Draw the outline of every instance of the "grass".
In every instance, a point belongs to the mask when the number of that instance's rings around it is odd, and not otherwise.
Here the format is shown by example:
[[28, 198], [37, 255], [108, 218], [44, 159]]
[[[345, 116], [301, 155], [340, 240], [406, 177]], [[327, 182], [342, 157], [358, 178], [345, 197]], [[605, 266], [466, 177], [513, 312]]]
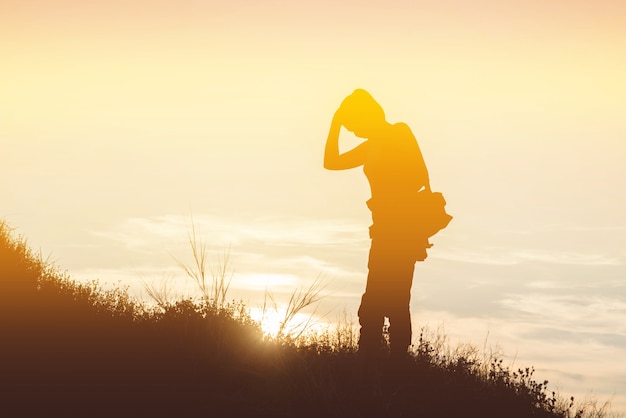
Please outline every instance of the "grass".
[[[261, 316], [261, 324], [270, 308], [268, 305], [268, 299], [274, 312], [280, 316], [277, 329], [274, 336], [279, 339], [287, 339], [295, 341], [301, 340], [311, 329], [311, 327], [314, 323], [314, 316], [317, 312], [317, 308], [316, 304], [321, 300], [321, 292], [325, 286], [318, 276], [307, 289], [295, 289], [290, 296], [285, 309], [281, 314], [274, 296], [270, 289], [266, 289]], [[306, 315], [304, 320], [298, 321], [299, 314], [304, 310], [310, 306], [314, 306], [314, 310], [310, 315]]]
[[[189, 265], [177, 259], [175, 259], [178, 264], [184, 271], [195, 283], [201, 294], [201, 304], [209, 305], [214, 308], [219, 309], [224, 308], [227, 302], [226, 296], [234, 273], [230, 268], [230, 248], [224, 250], [222, 257], [213, 265], [207, 267], [208, 256], [206, 243], [198, 238], [195, 225], [192, 221], [191, 231], [188, 238], [193, 258], [193, 264]], [[211, 277], [210, 283], [208, 277], [209, 273]]]
[[[183, 268], [202, 290], [202, 299], [185, 298], [170, 300], [167, 287], [152, 289], [157, 305], [147, 305], [132, 299], [124, 288], [103, 290], [96, 282], [80, 284], [29, 248], [24, 237], [16, 237], [6, 222], [0, 222], [0, 323], [2, 372], [0, 380], [0, 407], [11, 416], [63, 415], [68, 416], [133, 416], [139, 414], [157, 416], [260, 416], [403, 417], [407, 416], [440, 417], [609, 417], [608, 406], [589, 401], [576, 405], [573, 399], [562, 399], [548, 389], [548, 382], [535, 382], [533, 368], [508, 369], [496, 353], [486, 353], [469, 345], [450, 348], [444, 335], [423, 330], [413, 354], [402, 364], [396, 364], [383, 354], [377, 364], [362, 364], [357, 352], [354, 320], [344, 312], [334, 327], [315, 334], [300, 332], [294, 336], [285, 332], [268, 339], [243, 303], [226, 301], [231, 276], [226, 251], [215, 269], [207, 268], [207, 251], [192, 231], [190, 238], [194, 260], [193, 268]], [[294, 291], [285, 322], [318, 300], [322, 286], [319, 280], [307, 289]]]

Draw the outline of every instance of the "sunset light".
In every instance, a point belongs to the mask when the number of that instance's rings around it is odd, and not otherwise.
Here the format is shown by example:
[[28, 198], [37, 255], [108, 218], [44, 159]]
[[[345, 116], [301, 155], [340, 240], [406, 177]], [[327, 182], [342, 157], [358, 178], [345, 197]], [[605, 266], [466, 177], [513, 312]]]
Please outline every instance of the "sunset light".
[[[243, 362], [241, 377], [221, 376], [236, 389], [221, 393], [221, 381], [196, 393], [213, 393], [212, 405], [230, 399], [248, 407], [236, 391], [258, 365], [284, 363], [229, 331], [201, 334], [236, 306], [244, 306], [269, 340], [332, 327], [339, 312], [349, 312], [357, 327], [374, 329], [372, 346], [380, 343], [380, 319], [396, 315], [403, 355], [419, 346], [422, 329], [445, 329], [446, 341], [499, 350], [512, 370], [532, 364], [537, 380], [568, 397], [610, 399], [613, 412], [626, 414], [626, 348], [626, 22], [626, 1], [466, 0], [304, 1], [2, 0], [0, 12], [0, 224], [28, 242], [41, 259], [52, 261], [75, 282], [123, 289], [130, 298], [147, 299], [145, 283], [167, 287], [180, 303], [162, 303], [152, 318], [177, 318], [164, 326], [167, 340], [130, 328], [120, 331], [135, 354], [149, 340], [178, 359], [170, 363], [158, 352], [146, 356], [143, 373], [158, 375], [157, 363], [176, 371], [187, 360], [202, 364], [184, 341], [201, 341], [212, 370], [232, 370], [213, 354], [234, 341], [241, 345], [223, 355]], [[194, 260], [189, 241], [192, 226], [206, 248], [206, 278], [229, 248], [229, 284], [223, 305], [202, 296], [180, 266]], [[53, 317], [41, 308], [50, 326], [36, 325], [41, 333], [27, 332], [34, 348], [46, 334], [54, 341], [53, 325], [77, 323], [82, 331], [66, 328], [72, 353], [87, 353], [73, 337], [84, 333], [105, 352], [122, 352], [113, 339], [95, 331], [101, 312]], [[452, 220], [429, 238], [414, 220], [426, 204], [417, 200], [417, 190], [439, 193]], [[120, 306], [122, 321], [136, 320], [127, 298], [110, 290], [101, 306]], [[46, 304], [44, 297], [6, 296], [16, 306], [65, 307], [66, 301]], [[114, 386], [125, 396], [133, 391], [118, 385], [109, 363], [97, 365], [114, 379], [85, 391], [87, 397]], [[34, 363], [56, 376], [64, 373], [33, 348]], [[311, 289], [316, 295], [290, 315], [289, 302]], [[98, 362], [96, 354], [75, 369], [81, 373]], [[60, 356], [66, 346], [50, 344], [49, 357]], [[36, 383], [65, 390], [53, 377]], [[11, 388], [27, 387], [33, 380], [24, 375]], [[334, 363], [310, 369], [344, 370]], [[336, 392], [307, 394], [333, 400]], [[97, 300], [90, 290], [81, 289], [87, 300]], [[196, 309], [191, 302], [200, 300], [207, 305]], [[240, 335], [258, 335], [247, 327]], [[303, 362], [289, 360], [295, 370]]]

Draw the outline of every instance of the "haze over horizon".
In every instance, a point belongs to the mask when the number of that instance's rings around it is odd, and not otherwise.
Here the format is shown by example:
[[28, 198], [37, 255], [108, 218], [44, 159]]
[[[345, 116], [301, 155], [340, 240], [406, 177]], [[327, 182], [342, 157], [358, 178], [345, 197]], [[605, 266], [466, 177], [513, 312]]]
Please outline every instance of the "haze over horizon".
[[[142, 280], [184, 279], [172, 257], [188, 259], [187, 237], [192, 219], [215, 256], [230, 245], [234, 270], [232, 296], [245, 298], [254, 308], [267, 286], [282, 296], [320, 276], [328, 283], [321, 310], [331, 319], [343, 310], [355, 314], [365, 284], [370, 214], [365, 204], [370, 195], [362, 170], [333, 173], [322, 168], [323, 147], [332, 115], [342, 98], [358, 87], [367, 89], [383, 107], [390, 122], [406, 122], [416, 135], [428, 166], [433, 189], [444, 193], [453, 222], [435, 237], [427, 261], [417, 264], [412, 296], [414, 325], [444, 326], [452, 341], [496, 344], [520, 366], [536, 366], [536, 376], [581, 401], [590, 390], [602, 401], [614, 394], [613, 411], [626, 412], [626, 334], [626, 195], [622, 183], [626, 176], [626, 2], [471, 1], [299, 2], [114, 0], [109, 2], [7, 1], [0, 2], [0, 176], [0, 216], [78, 280], [121, 281], [139, 295]], [[342, 132], [342, 146], [358, 141]]]

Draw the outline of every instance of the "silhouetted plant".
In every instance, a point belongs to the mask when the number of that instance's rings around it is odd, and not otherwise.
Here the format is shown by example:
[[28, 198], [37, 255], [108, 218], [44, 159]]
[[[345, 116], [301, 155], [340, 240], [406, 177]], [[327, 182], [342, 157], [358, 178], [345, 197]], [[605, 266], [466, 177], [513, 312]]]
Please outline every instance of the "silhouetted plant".
[[[208, 256], [206, 242], [197, 236], [195, 225], [192, 220], [191, 230], [188, 238], [193, 258], [193, 265], [188, 265], [181, 261], [175, 258], [176, 261], [188, 276], [194, 280], [201, 294], [203, 303], [219, 309], [224, 308], [227, 302], [227, 295], [234, 272], [231, 270], [230, 261], [230, 248], [225, 249], [221, 257], [212, 266], [207, 266]], [[210, 273], [211, 279], [210, 284], [208, 276]]]
[[[433, 333], [423, 328], [412, 356], [399, 367], [385, 357], [372, 369], [363, 368], [356, 350], [356, 327], [345, 313], [336, 325], [315, 334], [302, 333], [299, 338], [271, 339], [264, 338], [259, 324], [251, 319], [247, 307], [241, 302], [206, 303], [188, 298], [170, 302], [157, 309], [139, 303], [129, 296], [126, 288], [103, 289], [97, 282], [78, 283], [31, 251], [22, 238], [14, 238], [5, 223], [0, 222], [0, 298], [7, 302], [18, 295], [24, 304], [1, 305], [7, 315], [0, 316], [0, 359], [4, 359], [0, 395], [4, 412], [16, 406], [23, 416], [26, 407], [38, 408], [58, 406], [65, 408], [77, 400], [111, 409], [111, 414], [133, 407], [142, 413], [162, 414], [169, 401], [177, 414], [304, 416], [478, 416], [590, 418], [609, 417], [609, 403], [598, 406], [597, 401], [588, 400], [576, 406], [573, 397], [565, 400], [547, 389], [548, 381], [535, 381], [533, 367], [511, 370], [496, 353], [483, 354], [470, 344], [451, 349], [442, 330]], [[322, 284], [318, 282], [292, 296], [292, 313], [319, 301]], [[37, 410], [34, 416], [61, 411]], [[23, 279], [26, 284], [14, 285], [15, 277]], [[41, 404], [31, 402], [35, 397]]]
[[165, 279], [158, 285], [144, 281], [142, 279], [142, 285], [148, 296], [160, 309], [166, 310], [176, 298], [170, 283], [171, 278]]
[[[311, 284], [307, 289], [295, 289], [291, 294], [278, 328], [276, 338], [284, 338], [292, 340], [298, 340], [302, 335], [308, 331], [313, 323], [315, 314], [317, 311], [317, 305], [314, 310], [310, 315], [305, 315], [305, 319], [299, 322], [294, 321], [299, 313], [308, 307], [314, 305], [322, 299], [321, 291], [326, 287], [322, 282], [319, 275]], [[272, 303], [274, 309], [278, 312], [278, 306], [272, 292], [267, 289], [267, 295]]]

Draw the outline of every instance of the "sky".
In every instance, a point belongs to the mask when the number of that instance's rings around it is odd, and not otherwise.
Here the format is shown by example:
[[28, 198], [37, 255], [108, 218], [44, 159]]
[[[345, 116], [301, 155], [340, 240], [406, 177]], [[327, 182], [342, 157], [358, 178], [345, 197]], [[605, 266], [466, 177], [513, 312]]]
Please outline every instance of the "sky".
[[[135, 295], [144, 295], [143, 283], [168, 283], [181, 294], [194, 290], [175, 260], [191, 263], [188, 235], [193, 224], [215, 263], [228, 247], [234, 274], [229, 295], [259, 307], [268, 288], [278, 301], [319, 279], [326, 285], [318, 313], [328, 322], [345, 311], [354, 317], [365, 284], [370, 214], [365, 204], [370, 192], [362, 170], [327, 171], [322, 168], [323, 147], [333, 113], [343, 98], [357, 88], [366, 88], [383, 107], [390, 122], [405, 122], [414, 130], [429, 169], [432, 189], [443, 192], [453, 222], [433, 238], [428, 260], [416, 266], [411, 305], [415, 328], [444, 329], [452, 344], [464, 342], [501, 349], [513, 367], [535, 366], [537, 378], [567, 397], [612, 399], [613, 411], [626, 413], [626, 339], [626, 223], [624, 219], [626, 164], [626, 3], [615, 1], [429, 1], [196, 1], [112, 0], [108, 2], [0, 0], [0, 215], [40, 251], [76, 279], [126, 284]], [[359, 141], [343, 130], [339, 146], [347, 150]]]

